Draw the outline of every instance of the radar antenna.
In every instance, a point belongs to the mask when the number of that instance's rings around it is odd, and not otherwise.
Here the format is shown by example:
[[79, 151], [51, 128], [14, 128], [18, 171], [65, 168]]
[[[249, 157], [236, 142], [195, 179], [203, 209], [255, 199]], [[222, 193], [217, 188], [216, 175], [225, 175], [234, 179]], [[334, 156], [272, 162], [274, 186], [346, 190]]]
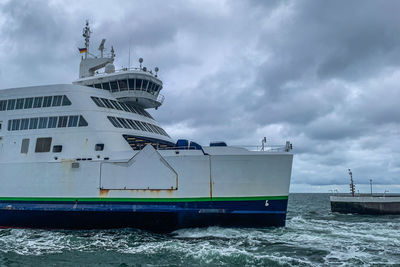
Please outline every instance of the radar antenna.
[[89, 22], [90, 21], [86, 20], [86, 25], [83, 30], [83, 37], [85, 37], [85, 46], [86, 50], [85, 54], [85, 58], [86, 60], [89, 50], [89, 43], [91, 31], [90, 32]]
[[143, 58], [139, 58], [140, 68], [141, 70], [142, 68]]
[[107, 39], [102, 39], [101, 43], [98, 49], [100, 50], [101, 54], [101, 58], [103, 58], [104, 44], [106, 40]]
[[114, 49], [112, 45], [111, 47], [111, 58], [114, 59], [115, 57]]

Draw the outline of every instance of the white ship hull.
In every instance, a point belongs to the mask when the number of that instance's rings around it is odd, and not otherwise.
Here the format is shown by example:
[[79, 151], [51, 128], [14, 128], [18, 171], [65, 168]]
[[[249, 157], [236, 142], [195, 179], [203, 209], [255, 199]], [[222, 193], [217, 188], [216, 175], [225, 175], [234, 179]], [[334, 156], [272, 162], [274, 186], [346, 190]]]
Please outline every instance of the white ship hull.
[[[185, 227], [216, 225], [272, 226], [284, 226], [285, 220], [292, 162], [292, 153], [266, 153], [243, 151], [238, 155], [224, 153], [205, 156], [202, 151], [190, 150], [174, 150], [156, 151], [149, 145], [129, 159], [112, 162], [96, 161], [92, 160], [25, 163], [0, 163], [2, 174], [0, 178], [0, 226], [9, 227], [74, 228], [133, 227], [164, 231]], [[17, 220], [16, 214], [24, 215]]]

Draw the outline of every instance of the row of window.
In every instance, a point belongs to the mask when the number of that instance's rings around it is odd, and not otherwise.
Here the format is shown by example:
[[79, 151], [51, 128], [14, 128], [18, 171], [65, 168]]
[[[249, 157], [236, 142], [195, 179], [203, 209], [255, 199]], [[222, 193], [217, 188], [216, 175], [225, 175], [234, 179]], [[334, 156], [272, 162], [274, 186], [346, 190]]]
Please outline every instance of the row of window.
[[64, 106], [71, 105], [71, 102], [66, 95], [57, 95], [55, 96], [47, 96], [33, 97], [13, 99], [4, 100], [0, 100], [0, 111], [8, 110], [38, 108], [47, 107]]
[[151, 144], [154, 148], [158, 150], [161, 149], [166, 149], [170, 148], [174, 146], [174, 144], [172, 143], [157, 139], [139, 136], [127, 135], [123, 135], [124, 139], [126, 140], [133, 150], [140, 150], [144, 148], [147, 144]]
[[155, 125], [150, 124], [145, 122], [134, 120], [116, 117], [109, 116], [107, 117], [114, 126], [118, 128], [122, 128], [138, 130], [150, 132], [166, 136], [170, 137], [169, 136], [163, 129]]
[[155, 83], [151, 81], [145, 79], [141, 79], [135, 78], [137, 79], [127, 79], [108, 82], [94, 84], [92, 85], [88, 85], [86, 86], [107, 90], [113, 92], [125, 91], [130, 90], [139, 90], [146, 91], [154, 95], [155, 95], [161, 90], [162, 86]]
[[[44, 138], [37, 138], [36, 141], [35, 151], [36, 153], [49, 152], [51, 147], [52, 139], [51, 137], [46, 137]], [[21, 148], [21, 153], [28, 153], [29, 149], [29, 145], [30, 139], [22, 139]], [[62, 145], [54, 145], [52, 151], [54, 153], [58, 153], [62, 152]], [[104, 149], [104, 144], [96, 144], [95, 147], [95, 151], [103, 151]]]
[[[36, 141], [35, 151], [36, 153], [49, 152], [51, 147], [52, 139], [51, 137], [47, 137], [45, 138], [37, 138]], [[29, 147], [30, 139], [24, 139], [22, 140], [21, 149], [21, 153], [28, 153], [29, 149]], [[53, 147], [53, 151], [54, 153], [58, 153], [62, 152], [62, 145], [54, 145]]]
[[128, 103], [125, 103], [114, 100], [103, 98], [95, 97], [91, 96], [92, 100], [94, 101], [96, 105], [100, 107], [114, 109], [139, 114], [147, 117], [153, 119], [153, 118], [148, 112], [143, 109], [138, 107], [134, 107], [134, 106]]
[[82, 115], [73, 115], [71, 116], [66, 116], [38, 117], [32, 118], [14, 119], [8, 121], [8, 131], [26, 130], [37, 129], [53, 128], [76, 127], [81, 127], [88, 126], [87, 122]]

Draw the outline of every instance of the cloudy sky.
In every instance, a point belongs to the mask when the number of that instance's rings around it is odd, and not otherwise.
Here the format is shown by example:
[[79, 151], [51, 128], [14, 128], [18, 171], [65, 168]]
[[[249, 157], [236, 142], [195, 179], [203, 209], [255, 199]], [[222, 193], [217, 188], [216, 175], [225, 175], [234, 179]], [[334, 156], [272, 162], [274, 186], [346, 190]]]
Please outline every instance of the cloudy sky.
[[152, 113], [173, 138], [189, 138], [205, 145], [212, 140], [224, 140], [231, 145], [260, 145], [262, 137], [266, 136], [269, 144], [284, 144], [287, 139], [293, 143], [295, 153], [291, 192], [328, 192], [333, 189], [348, 192], [348, 179], [347, 168], [351, 168], [360, 193], [369, 191], [369, 179], [373, 179], [375, 192], [400, 192], [400, 1], [321, 1], [243, 1], [176, 1], [8, 1], [0, 0], [0, 88], [62, 83], [69, 83], [77, 78], [80, 58], [77, 47], [83, 47], [82, 29], [87, 18], [93, 31], [91, 52], [95, 53], [101, 39], [107, 38], [106, 47], [114, 46], [117, 55], [116, 68], [128, 67], [131, 48], [131, 66], [138, 66], [137, 58], [144, 57], [144, 65], [150, 68], [159, 67], [164, 86], [163, 93], [166, 98], [163, 106]]

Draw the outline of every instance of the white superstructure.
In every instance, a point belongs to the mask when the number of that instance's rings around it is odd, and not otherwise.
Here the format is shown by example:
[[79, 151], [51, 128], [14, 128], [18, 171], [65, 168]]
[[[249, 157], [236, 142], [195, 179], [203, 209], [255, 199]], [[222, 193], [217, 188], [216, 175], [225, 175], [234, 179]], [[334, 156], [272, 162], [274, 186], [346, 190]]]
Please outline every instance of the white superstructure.
[[[98, 212], [106, 216], [112, 211], [125, 212], [130, 211], [156, 213], [168, 212], [179, 215], [180, 226], [219, 224], [220, 220], [208, 214], [252, 214], [273, 216], [263, 218], [265, 225], [280, 225], [284, 224], [293, 157], [288, 144], [279, 151], [252, 151], [242, 148], [223, 146], [202, 147], [194, 142], [183, 140], [175, 142], [145, 109], [160, 107], [164, 99], [160, 92], [163, 85], [157, 74], [158, 68], [153, 72], [143, 67], [115, 71], [113, 48], [109, 57], [104, 56], [104, 39], [100, 47], [101, 57], [89, 56], [90, 29], [88, 23], [84, 29], [85, 47], [80, 67], [79, 79], [72, 84], [65, 84], [6, 89], [0, 91], [0, 185], [0, 226], [21, 226], [44, 227], [48, 225], [35, 219], [31, 213], [25, 215], [30, 224], [14, 223], [10, 211], [39, 212], [45, 210], [80, 212], [81, 216], [90, 216], [85, 211]], [[73, 224], [64, 226], [55, 222], [49, 227], [80, 227]], [[161, 204], [154, 207], [155, 203], [180, 203], [168, 206]], [[136, 202], [153, 204], [147, 206], [138, 206]], [[114, 203], [130, 203], [122, 208]], [[191, 219], [186, 218], [189, 211], [193, 213]], [[132, 227], [143, 227], [135, 221]], [[108, 209], [102, 203], [112, 203]], [[245, 220], [241, 217], [226, 220]], [[97, 226], [116, 226], [111, 223]], [[97, 73], [104, 67], [105, 73]], [[247, 201], [240, 207], [240, 201]]]

